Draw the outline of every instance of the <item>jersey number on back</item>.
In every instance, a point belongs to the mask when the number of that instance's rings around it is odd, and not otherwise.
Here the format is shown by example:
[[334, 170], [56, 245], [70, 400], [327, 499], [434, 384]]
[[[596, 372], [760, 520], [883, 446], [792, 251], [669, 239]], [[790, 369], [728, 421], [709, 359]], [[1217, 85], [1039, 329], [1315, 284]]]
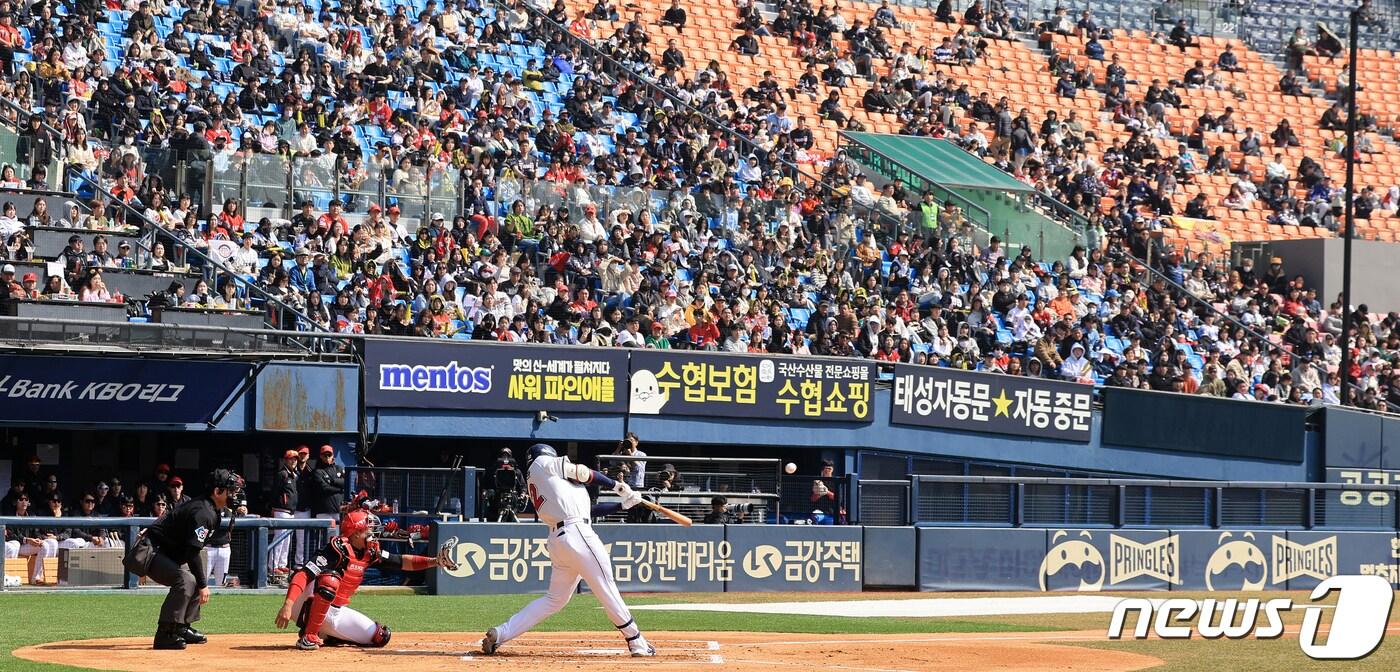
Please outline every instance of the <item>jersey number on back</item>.
[[534, 484], [528, 484], [528, 494], [533, 504], [536, 511], [540, 510], [545, 500], [543, 496], [539, 495]]

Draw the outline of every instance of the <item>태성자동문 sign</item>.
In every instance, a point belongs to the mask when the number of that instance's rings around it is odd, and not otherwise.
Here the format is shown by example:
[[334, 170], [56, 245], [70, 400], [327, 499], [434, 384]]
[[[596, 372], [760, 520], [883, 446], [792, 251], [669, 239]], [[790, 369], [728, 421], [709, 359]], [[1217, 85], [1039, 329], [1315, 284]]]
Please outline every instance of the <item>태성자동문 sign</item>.
[[685, 415], [814, 420], [845, 422], [868, 422], [872, 420], [872, 387], [877, 375], [874, 364], [866, 361], [802, 357], [774, 357], [638, 350], [632, 353], [630, 360], [630, 413], [660, 415]]
[[1035, 378], [981, 373], [938, 367], [898, 364], [895, 369], [891, 422], [897, 424], [1008, 434], [1081, 442], [1089, 441], [1092, 409], [1092, 388], [1086, 385]]
[[114, 424], [194, 424], [210, 422], [254, 369], [250, 363], [186, 361], [141, 358], [93, 357], [0, 356], [0, 420], [11, 422]]
[[625, 352], [591, 348], [474, 344], [448, 342], [370, 341], [365, 344], [365, 399], [368, 406], [468, 410], [563, 410], [581, 412], [625, 411], [627, 356]]

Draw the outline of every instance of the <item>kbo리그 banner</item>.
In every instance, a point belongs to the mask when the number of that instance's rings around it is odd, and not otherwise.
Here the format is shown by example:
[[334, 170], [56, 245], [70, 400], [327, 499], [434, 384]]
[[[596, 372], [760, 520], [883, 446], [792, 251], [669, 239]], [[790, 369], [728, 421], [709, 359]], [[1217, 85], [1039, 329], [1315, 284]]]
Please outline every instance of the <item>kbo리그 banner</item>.
[[29, 356], [0, 356], [0, 421], [33, 423], [138, 424], [194, 424], [211, 422], [228, 399], [252, 373], [253, 365], [245, 363], [107, 357], [99, 358]]

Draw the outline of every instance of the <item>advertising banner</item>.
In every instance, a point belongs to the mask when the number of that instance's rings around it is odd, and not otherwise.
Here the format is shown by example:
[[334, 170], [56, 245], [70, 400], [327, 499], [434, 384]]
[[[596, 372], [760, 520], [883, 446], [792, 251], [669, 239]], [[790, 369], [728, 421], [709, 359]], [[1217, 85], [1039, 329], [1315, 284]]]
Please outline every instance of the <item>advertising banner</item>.
[[1288, 590], [1310, 590], [1323, 580], [1340, 574], [1357, 575], [1371, 574], [1383, 576], [1394, 585], [1397, 579], [1390, 568], [1400, 561], [1400, 553], [1394, 532], [1317, 532], [1289, 531], [1286, 536], [1276, 535], [1270, 537], [1270, 578], [1273, 586], [1282, 589], [1286, 580]]
[[725, 527], [721, 525], [697, 525], [687, 528], [672, 524], [606, 524], [593, 526], [611, 557], [614, 579], [622, 592], [723, 592], [733, 572], [734, 559], [724, 535]]
[[[734, 560], [724, 536], [724, 525], [698, 525], [688, 528], [675, 525], [641, 525], [601, 524], [593, 527], [609, 553], [615, 581], [622, 592], [723, 592], [733, 570]], [[546, 592], [550, 579], [549, 528], [543, 524], [484, 524], [450, 523], [437, 526], [439, 544], [455, 538], [454, 557], [460, 567], [452, 572], [440, 568], [436, 570], [436, 594], [497, 594]]]
[[892, 424], [1030, 436], [1046, 439], [1080, 442], [1089, 442], [1092, 411], [1092, 390], [1090, 386], [1052, 380], [966, 371], [937, 367], [896, 364], [891, 417]]
[[813, 358], [728, 355], [694, 352], [652, 351], [632, 351], [630, 362], [630, 412], [635, 414], [734, 417], [867, 423], [872, 421], [873, 382], [878, 377], [875, 365], [868, 361]]
[[253, 372], [253, 365], [245, 363], [105, 357], [2, 356], [0, 360], [0, 422], [21, 423], [147, 424], [194, 424], [210, 422], [228, 399]]
[[1270, 555], [1275, 537], [1286, 542], [1286, 533], [1279, 530], [1183, 530], [1176, 533], [1180, 540], [1181, 575], [1182, 583], [1177, 588], [1184, 590], [1234, 591], [1254, 591], [1268, 589], [1285, 589], [1287, 578], [1285, 573], [1275, 585]]
[[727, 590], [740, 592], [807, 591], [836, 592], [862, 590], [863, 536], [861, 527], [811, 526], [727, 525], [724, 530], [736, 565]]
[[919, 527], [918, 531], [919, 587], [925, 591], [1007, 590], [1036, 591], [1042, 588], [1037, 576], [1046, 559], [1046, 531], [1042, 529], [980, 529]]
[[454, 595], [540, 593], [547, 591], [550, 572], [550, 560], [547, 545], [549, 528], [543, 524], [444, 523], [435, 526], [434, 549], [454, 539], [453, 555], [459, 567], [451, 572], [441, 567], [433, 569], [436, 595]]
[[364, 368], [366, 405], [373, 407], [425, 408], [465, 410], [563, 411], [600, 413], [625, 411], [627, 356], [625, 351], [596, 348], [475, 344], [448, 341], [425, 341], [371, 340], [366, 342]]

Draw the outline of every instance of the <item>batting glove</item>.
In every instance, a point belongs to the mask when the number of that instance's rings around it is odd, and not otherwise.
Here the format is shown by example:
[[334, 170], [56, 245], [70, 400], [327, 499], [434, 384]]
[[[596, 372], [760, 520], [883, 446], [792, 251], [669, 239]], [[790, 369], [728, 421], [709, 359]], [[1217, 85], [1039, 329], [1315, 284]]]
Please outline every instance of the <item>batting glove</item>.
[[614, 491], [622, 500], [621, 505], [623, 509], [629, 509], [641, 502], [641, 495], [632, 490], [627, 484], [621, 481], [617, 481]]

